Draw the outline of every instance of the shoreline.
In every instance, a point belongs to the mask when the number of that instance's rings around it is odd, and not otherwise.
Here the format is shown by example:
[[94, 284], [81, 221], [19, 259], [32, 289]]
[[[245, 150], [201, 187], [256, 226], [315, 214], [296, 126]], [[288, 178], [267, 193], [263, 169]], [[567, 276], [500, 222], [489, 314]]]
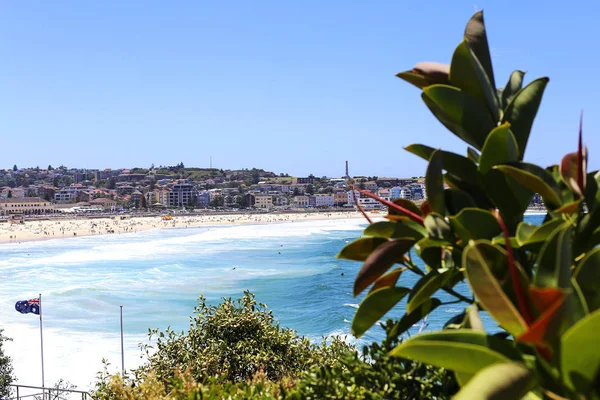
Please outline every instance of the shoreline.
[[[164, 221], [161, 216], [129, 216], [121, 221], [121, 215], [80, 217], [74, 218], [51, 218], [40, 220], [25, 220], [25, 224], [0, 224], [0, 245], [68, 238], [105, 235], [115, 235], [161, 229], [172, 229], [196, 227], [222, 226], [289, 222], [343, 219], [364, 218], [360, 211], [334, 211], [328, 212], [261, 213], [235, 213], [229, 214], [175, 215], [172, 220]], [[545, 214], [545, 210], [529, 209], [525, 215], [540, 215]], [[383, 216], [383, 213], [367, 212], [371, 217]]]
[[[0, 224], [0, 244], [10, 244], [58, 239], [66, 239], [76, 237], [115, 235], [140, 232], [158, 229], [171, 229], [216, 226], [225, 226], [306, 221], [343, 219], [364, 218], [360, 212], [346, 211], [327, 212], [270, 213], [250, 213], [189, 215], [173, 216], [172, 220], [163, 221], [161, 216], [148, 216], [132, 217], [121, 220], [119, 215], [100, 217], [96, 216], [89, 218], [85, 217], [36, 220], [25, 220], [25, 224]], [[374, 213], [368, 213], [373, 216], [381, 215]]]

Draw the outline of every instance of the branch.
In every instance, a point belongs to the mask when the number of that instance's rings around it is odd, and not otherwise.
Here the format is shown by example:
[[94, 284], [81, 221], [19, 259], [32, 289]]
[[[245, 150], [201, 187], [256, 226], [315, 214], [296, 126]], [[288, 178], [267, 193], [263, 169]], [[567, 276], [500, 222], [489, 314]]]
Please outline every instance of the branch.
[[372, 224], [372, 220], [370, 218], [366, 213], [358, 201], [357, 201], [355, 189], [353, 184], [350, 185], [353, 199], [355, 204], [364, 217], [365, 217], [370, 224]]
[[403, 207], [399, 205], [392, 202], [386, 200], [368, 191], [358, 189], [359, 193], [366, 195], [368, 197], [372, 198], [385, 205], [389, 207], [405, 214], [416, 222], [422, 225], [425, 223], [422, 217]]

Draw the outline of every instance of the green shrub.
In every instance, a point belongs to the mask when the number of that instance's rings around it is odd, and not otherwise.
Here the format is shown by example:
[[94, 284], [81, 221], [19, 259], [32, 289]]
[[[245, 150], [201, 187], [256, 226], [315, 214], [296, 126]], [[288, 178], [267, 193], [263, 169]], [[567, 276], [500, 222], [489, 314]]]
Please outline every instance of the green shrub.
[[12, 359], [4, 353], [4, 342], [12, 340], [3, 335], [4, 330], [0, 328], [0, 398], [9, 398], [11, 393], [11, 388], [10, 386], [14, 380], [13, 368], [12, 363]]
[[[133, 371], [125, 378], [107, 373], [108, 364], [104, 359], [105, 369], [98, 374], [93, 398], [100, 400], [135, 399], [145, 400], [198, 398], [203, 399], [363, 399], [409, 398], [413, 399], [444, 398], [455, 391], [454, 377], [443, 370], [404, 359], [389, 357], [387, 353], [398, 343], [397, 337], [392, 335], [381, 344], [374, 343], [365, 348], [362, 355], [339, 338], [332, 338], [318, 345], [312, 344], [305, 338], [297, 336], [292, 330], [278, 327], [271, 313], [264, 304], [258, 304], [251, 293], [245, 292], [243, 298], [236, 300], [226, 299], [217, 306], [208, 306], [202, 296], [191, 320], [189, 333], [174, 333], [169, 330], [162, 335], [156, 330], [150, 330], [151, 337], [158, 336], [156, 351], [149, 347], [144, 348], [149, 362], [139, 369]], [[388, 333], [396, 324], [389, 320], [384, 328]]]

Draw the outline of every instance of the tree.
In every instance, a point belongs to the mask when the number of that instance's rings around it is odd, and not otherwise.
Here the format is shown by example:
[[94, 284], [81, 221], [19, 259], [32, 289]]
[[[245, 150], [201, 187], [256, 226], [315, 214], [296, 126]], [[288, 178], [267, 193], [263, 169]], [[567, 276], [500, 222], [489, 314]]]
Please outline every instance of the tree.
[[13, 171], [16, 172], [18, 169], [16, 163], [13, 167]]
[[12, 339], [6, 337], [3, 333], [3, 329], [0, 329], [0, 398], [10, 398], [11, 392], [11, 388], [10, 386], [14, 380], [12, 361], [11, 357], [7, 356], [4, 351], [4, 343]]
[[242, 194], [236, 196], [236, 203], [238, 207], [243, 209], [248, 207], [248, 203], [246, 198], [247, 197]]
[[[425, 181], [427, 200], [422, 207], [408, 201], [389, 205], [390, 220], [369, 225], [363, 238], [348, 245], [340, 253], [341, 258], [365, 261], [354, 282], [354, 296], [376, 285], [359, 305], [352, 323], [352, 332], [359, 338], [403, 298], [407, 297], [406, 312], [394, 329], [394, 334], [402, 334], [443, 304], [462, 304], [465, 308], [447, 321], [443, 330], [416, 335], [393, 349], [389, 354], [453, 370], [462, 386], [457, 399], [519, 399], [523, 398], [582, 399], [600, 398], [599, 375], [600, 353], [597, 349], [597, 332], [600, 327], [600, 172], [587, 172], [587, 149], [583, 144], [581, 119], [577, 149], [547, 168], [523, 161], [532, 127], [549, 79], [545, 77], [534, 80], [523, 87], [524, 71], [514, 71], [503, 89], [496, 88], [482, 12], [477, 12], [468, 23], [463, 40], [454, 51], [450, 66], [434, 63], [421, 63], [397, 76], [422, 90], [421, 97], [434, 116], [449, 130], [467, 144], [465, 156], [418, 144], [409, 145], [405, 148], [428, 162]], [[546, 213], [542, 226], [533, 225], [523, 220], [527, 207], [536, 192], [542, 197]], [[501, 332], [486, 333], [480, 314], [481, 309], [494, 319]], [[415, 274], [413, 280], [398, 276], [404, 271]], [[387, 272], [395, 263], [403, 264], [401, 268]], [[466, 281], [469, 287], [456, 288], [461, 281]], [[426, 265], [417, 265], [416, 256]], [[408, 288], [396, 282], [410, 283]]]
[[142, 195], [141, 198], [141, 208], [145, 209], [149, 208], [148, 207], [146, 196]]
[[297, 196], [300, 195], [300, 192], [298, 188], [296, 186], [293, 191], [293, 196]]
[[218, 195], [213, 198], [213, 200], [212, 198], [209, 204], [212, 207], [223, 207], [224, 205], [224, 197], [220, 195]]
[[13, 197], [12, 190], [9, 190], [7, 194], [7, 198], [11, 198]]
[[315, 191], [315, 190], [312, 184], [308, 184], [306, 187], [305, 192], [310, 195], [313, 195]]
[[110, 177], [108, 183], [108, 189], [110, 189], [112, 190], [116, 188], [116, 179], [114, 177]]
[[50, 171], [52, 171], [54, 168], [50, 165], [49, 164], [47, 170]]

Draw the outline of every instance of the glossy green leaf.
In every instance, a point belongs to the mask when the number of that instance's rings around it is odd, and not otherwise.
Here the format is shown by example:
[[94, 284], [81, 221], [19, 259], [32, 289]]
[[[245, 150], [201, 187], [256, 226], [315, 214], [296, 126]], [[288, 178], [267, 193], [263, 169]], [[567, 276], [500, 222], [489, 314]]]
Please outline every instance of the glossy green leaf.
[[[418, 206], [411, 201], [406, 199], [394, 199], [393, 203], [398, 205], [417, 215], [422, 215], [421, 211]], [[399, 217], [404, 220], [407, 214], [406, 214], [401, 211], [394, 208], [388, 207], [388, 215], [385, 217], [392, 220], [398, 219], [396, 218]]]
[[479, 153], [474, 149], [470, 147], [467, 150], [467, 157], [472, 161], [477, 164], [479, 163], [480, 157]]
[[486, 73], [493, 89], [496, 87], [491, 58], [482, 10], [473, 15], [467, 24], [464, 34], [465, 39]]
[[[442, 169], [443, 169], [472, 184], [478, 184], [479, 178], [476, 165], [469, 159], [452, 152], [438, 150], [441, 155]], [[425, 160], [429, 161], [433, 153], [436, 149], [420, 144], [415, 144], [405, 147], [406, 150], [420, 157]]]
[[404, 333], [409, 330], [412, 326], [420, 321], [437, 308], [441, 303], [440, 299], [434, 298], [430, 298], [423, 302], [415, 309], [410, 313], [405, 313], [401, 319], [396, 323], [390, 332], [389, 337], [396, 337]]
[[[537, 244], [537, 245], [541, 244], [546, 241], [551, 234], [558, 228], [564, 225], [566, 223], [561, 219], [553, 219], [535, 228], [531, 234], [530, 232], [526, 238], [525, 233], [522, 229], [520, 234], [517, 230], [517, 239], [521, 247], [529, 246]], [[530, 231], [530, 228], [527, 229]]]
[[424, 222], [424, 226], [429, 236], [429, 239], [444, 240], [448, 242], [452, 242], [454, 238], [450, 225], [447, 223], [442, 215], [435, 213], [431, 213], [425, 217]]
[[465, 243], [471, 240], [486, 239], [490, 240], [501, 232], [500, 226], [499, 226], [495, 216], [490, 212], [486, 210], [475, 208], [465, 208], [458, 215], [449, 217], [450, 224], [453, 230]]
[[449, 77], [451, 84], [463, 90], [464, 92], [477, 99], [482, 103], [486, 105], [493, 120], [498, 121], [500, 118], [498, 101], [496, 95], [495, 89], [491, 84], [489, 79], [480, 62], [474, 54], [465, 40], [455, 48], [450, 67], [450, 73]]
[[424, 89], [422, 95], [423, 100], [430, 110], [438, 119], [443, 125], [460, 138], [477, 149], [481, 149], [488, 134], [496, 125], [485, 106], [481, 104], [474, 98], [454, 87], [446, 85], [433, 85]]
[[533, 282], [535, 286], [545, 288], [553, 288], [570, 289], [571, 267], [573, 263], [572, 244], [572, 229], [570, 225], [565, 225], [553, 231], [542, 247], [536, 261], [537, 269]]
[[376, 280], [394, 264], [402, 261], [405, 253], [412, 247], [415, 242], [413, 239], [401, 238], [400, 239], [389, 241], [377, 247], [367, 258], [364, 263], [355, 280], [354, 287], [354, 297], [360, 293]]
[[509, 176], [498, 170], [492, 168], [487, 174], [483, 182], [485, 192], [492, 201], [495, 207], [499, 209], [502, 217], [507, 227], [511, 233], [515, 231], [518, 224], [522, 221], [523, 215], [530, 203], [533, 192]]
[[600, 309], [600, 247], [596, 247], [588, 253], [586, 255], [578, 264], [573, 275], [585, 299], [587, 305], [590, 311], [594, 311]]
[[364, 234], [366, 236], [376, 237], [388, 239], [401, 238], [411, 238], [418, 240], [426, 236], [427, 232], [423, 226], [411, 220], [407, 220], [403, 221], [394, 221], [396, 222], [386, 221], [376, 222], [370, 225], [365, 229]]
[[510, 165], [500, 165], [493, 168], [499, 170], [508, 175], [535, 193], [539, 193], [550, 206], [557, 208], [561, 206], [562, 202], [560, 192], [555, 181], [550, 173], [537, 165], [525, 163], [514, 163]]
[[518, 146], [509, 124], [504, 124], [492, 130], [488, 136], [482, 150], [479, 166], [479, 172], [485, 176], [494, 166], [505, 163], [517, 161], [519, 158], [519, 151]]
[[407, 270], [407, 266], [402, 268], [397, 268], [391, 271], [386, 273], [378, 278], [373, 285], [369, 292], [370, 293], [383, 288], [395, 286], [399, 278], [403, 272]]
[[429, 299], [443, 284], [446, 277], [447, 271], [441, 274], [436, 271], [432, 271], [420, 279], [413, 287], [408, 299], [407, 308], [407, 313], [411, 313], [417, 309], [421, 304]]
[[525, 72], [520, 70], [516, 70], [512, 72], [506, 85], [503, 89], [500, 90], [500, 105], [503, 110], [508, 106], [514, 97], [522, 88], [523, 79]]
[[444, 198], [447, 211], [449, 215], [454, 215], [459, 213], [462, 209], [476, 207], [475, 201], [471, 198], [467, 192], [454, 188], [444, 189]]
[[448, 330], [431, 333], [427, 333], [416, 336], [401, 344], [391, 351], [389, 355], [406, 358], [445, 368], [460, 373], [473, 374], [490, 365], [501, 362], [506, 362], [512, 359], [518, 359], [519, 355], [509, 341], [488, 336], [480, 332], [469, 330]]
[[360, 238], [350, 243], [344, 247], [336, 257], [338, 258], [351, 260], [358, 261], [365, 261], [367, 258], [376, 248], [384, 243], [388, 242], [388, 240], [382, 238], [370, 237], [366, 237], [364, 238]]
[[549, 80], [548, 78], [539, 78], [528, 85], [517, 93], [505, 110], [502, 121], [502, 123], [507, 122], [511, 123], [511, 128], [517, 141], [521, 158], [524, 156], [528, 140], [533, 123], [542, 99], [545, 88]]
[[519, 244], [519, 246], [527, 240], [539, 227], [538, 225], [532, 224], [526, 222], [522, 222], [518, 225], [517, 229], [516, 234], [515, 236]]
[[410, 290], [402, 287], [387, 287], [369, 293], [359, 306], [352, 323], [352, 334], [358, 338], [361, 336], [401, 300]]
[[424, 76], [414, 72], [412, 71], [406, 71], [396, 74], [397, 77], [402, 79], [407, 82], [421, 89], [432, 84], [431, 80]]
[[432, 211], [445, 216], [444, 190], [443, 186], [442, 163], [440, 152], [436, 150], [432, 154], [426, 172], [426, 181], [427, 183], [426, 188], [427, 198]]
[[600, 332], [600, 311], [595, 311], [572, 326], [561, 338], [561, 357], [560, 364], [562, 377], [567, 385], [573, 390], [577, 392], [585, 395], [589, 394], [600, 371], [600, 352], [597, 351], [598, 345], [598, 332]]
[[536, 382], [535, 375], [525, 364], [516, 362], [494, 364], [487, 367], [478, 372], [453, 398], [455, 400], [493, 400], [520, 399], [535, 386]]
[[463, 264], [467, 278], [473, 292], [485, 310], [489, 312], [500, 325], [514, 336], [518, 336], [526, 330], [527, 325], [520, 313], [503, 290], [501, 285], [492, 272], [493, 269], [500, 269], [505, 268], [506, 262], [505, 257], [501, 249], [488, 243], [480, 242], [470, 244], [465, 250], [463, 254]]

